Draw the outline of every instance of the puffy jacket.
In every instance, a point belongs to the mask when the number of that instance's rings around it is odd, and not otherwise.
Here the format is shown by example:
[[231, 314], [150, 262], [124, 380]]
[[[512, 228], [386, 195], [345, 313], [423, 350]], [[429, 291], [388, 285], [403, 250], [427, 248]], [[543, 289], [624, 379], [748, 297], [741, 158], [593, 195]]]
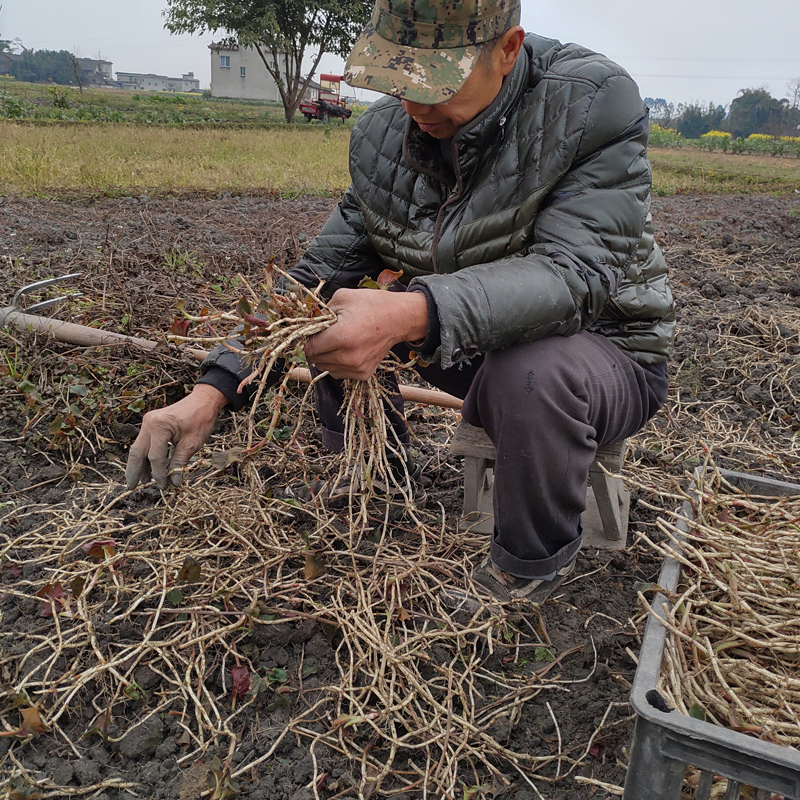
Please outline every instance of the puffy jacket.
[[[374, 103], [354, 125], [350, 147], [351, 186], [292, 274], [300, 282], [315, 287], [322, 278], [327, 297], [342, 287], [354, 288], [366, 274], [374, 277], [387, 267], [404, 272], [403, 281], [422, 286], [437, 308], [441, 342], [435, 354], [444, 369], [484, 352], [551, 335], [569, 335], [585, 329], [604, 334], [643, 365], [666, 361], [670, 351], [675, 315], [664, 258], [654, 239], [650, 211], [651, 171], [647, 158], [648, 118], [636, 84], [623, 69], [605, 57], [578, 46], [531, 35], [495, 101], [452, 139], [452, 170], [443, 162], [440, 142], [422, 133], [394, 97]], [[217, 366], [240, 379], [248, 372], [235, 354], [220, 346], [205, 361], [204, 370]]]
[[647, 110], [631, 77], [608, 58], [578, 46], [531, 35], [495, 101], [452, 139], [453, 171], [446, 170], [438, 141], [421, 132], [395, 98], [383, 98], [365, 112], [354, 127], [350, 147], [351, 187], [293, 273], [302, 282], [314, 285], [323, 278], [328, 295], [343, 287], [354, 287], [365, 274], [374, 275], [387, 267], [404, 271], [404, 280], [423, 285], [436, 303], [442, 342], [437, 354], [444, 368], [483, 352], [550, 335], [569, 335], [585, 329], [603, 333], [643, 365], [664, 361], [669, 355], [674, 326], [674, 307], [663, 256], [654, 240], [650, 210], [651, 170], [646, 154], [648, 135]]

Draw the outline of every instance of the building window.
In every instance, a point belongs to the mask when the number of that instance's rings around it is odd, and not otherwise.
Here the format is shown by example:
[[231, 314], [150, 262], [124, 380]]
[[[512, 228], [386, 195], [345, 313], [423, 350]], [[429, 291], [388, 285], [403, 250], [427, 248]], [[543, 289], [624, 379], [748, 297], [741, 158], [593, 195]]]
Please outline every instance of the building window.
[[245, 78], [246, 76], [246, 67], [242, 66], [240, 68], [240, 77]]
[[230, 68], [230, 56], [224, 55], [220, 55], [220, 68]]

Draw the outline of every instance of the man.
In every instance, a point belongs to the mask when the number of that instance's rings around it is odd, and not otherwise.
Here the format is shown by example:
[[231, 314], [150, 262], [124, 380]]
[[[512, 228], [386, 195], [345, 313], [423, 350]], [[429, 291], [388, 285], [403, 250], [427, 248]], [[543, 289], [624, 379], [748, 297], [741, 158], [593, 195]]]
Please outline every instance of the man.
[[[491, 596], [541, 601], [571, 572], [580, 543], [588, 471], [598, 445], [628, 436], [645, 424], [667, 398], [666, 364], [674, 326], [674, 309], [662, 254], [654, 242], [650, 212], [651, 171], [646, 156], [649, 121], [635, 84], [624, 70], [601, 55], [523, 32], [518, 0], [378, 0], [372, 17], [349, 58], [345, 78], [349, 84], [388, 94], [364, 113], [353, 129], [350, 150], [351, 187], [292, 275], [301, 283], [316, 285], [321, 279], [338, 323], [309, 341], [305, 354], [317, 370], [330, 372], [317, 394], [325, 444], [334, 449], [341, 446], [337, 378], [367, 378], [391, 348], [407, 353], [407, 342], [434, 362], [420, 373], [435, 385], [464, 398], [463, 418], [485, 429], [497, 449], [494, 504], [495, 526], [489, 557], [473, 571], [475, 581]], [[247, 400], [234, 390], [246, 372], [237, 354], [220, 347], [206, 360], [205, 375], [191, 395], [175, 406], [147, 414], [129, 460], [128, 484], [153, 476], [162, 487], [204, 443], [221, 408], [240, 408]], [[408, 291], [382, 292], [355, 288], [365, 275], [375, 276], [387, 267], [402, 272]], [[176, 449], [167, 465], [168, 442]]]

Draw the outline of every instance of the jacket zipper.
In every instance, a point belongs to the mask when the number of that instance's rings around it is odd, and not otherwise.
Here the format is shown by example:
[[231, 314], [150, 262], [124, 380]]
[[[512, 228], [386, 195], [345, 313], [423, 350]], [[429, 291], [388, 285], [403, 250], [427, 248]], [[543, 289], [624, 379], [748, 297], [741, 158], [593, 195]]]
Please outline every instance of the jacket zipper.
[[462, 178], [458, 156], [458, 146], [454, 139], [452, 144], [453, 156], [453, 167], [456, 179], [456, 187], [451, 193], [447, 200], [441, 206], [436, 220], [432, 245], [432, 265], [435, 274], [439, 274], [438, 257], [438, 248], [441, 229], [444, 219], [444, 215], [447, 207], [460, 197], [463, 191], [463, 187]]
[[[454, 139], [452, 147], [453, 149], [453, 166], [456, 178], [456, 188], [442, 205], [438, 214], [434, 230], [434, 236], [432, 244], [432, 264], [435, 274], [439, 274], [438, 259], [438, 248], [441, 229], [444, 219], [444, 213], [449, 205], [461, 197], [463, 190], [463, 182], [458, 155], [458, 145]], [[500, 137], [500, 143], [504, 142], [505, 138], [505, 126], [508, 118], [504, 115], [499, 119]]]

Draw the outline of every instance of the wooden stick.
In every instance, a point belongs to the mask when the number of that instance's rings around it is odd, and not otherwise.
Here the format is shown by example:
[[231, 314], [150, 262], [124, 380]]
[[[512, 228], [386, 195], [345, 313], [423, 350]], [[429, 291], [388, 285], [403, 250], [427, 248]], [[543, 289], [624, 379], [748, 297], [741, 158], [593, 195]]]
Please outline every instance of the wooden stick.
[[[61, 342], [84, 346], [108, 346], [118, 344], [127, 344], [147, 350], [153, 350], [158, 346], [157, 342], [141, 338], [93, 328], [56, 319], [27, 314], [10, 307], [0, 309], [0, 328], [10, 324], [21, 330], [31, 329], [37, 332], [48, 333]], [[460, 410], [462, 404], [462, 400], [444, 392], [401, 384], [400, 391], [403, 398], [409, 402]], [[303, 368], [295, 368], [289, 371], [290, 379], [303, 383], [311, 383], [310, 370]], [[207, 350], [193, 348], [182, 351], [198, 362], [202, 362], [208, 355]]]

